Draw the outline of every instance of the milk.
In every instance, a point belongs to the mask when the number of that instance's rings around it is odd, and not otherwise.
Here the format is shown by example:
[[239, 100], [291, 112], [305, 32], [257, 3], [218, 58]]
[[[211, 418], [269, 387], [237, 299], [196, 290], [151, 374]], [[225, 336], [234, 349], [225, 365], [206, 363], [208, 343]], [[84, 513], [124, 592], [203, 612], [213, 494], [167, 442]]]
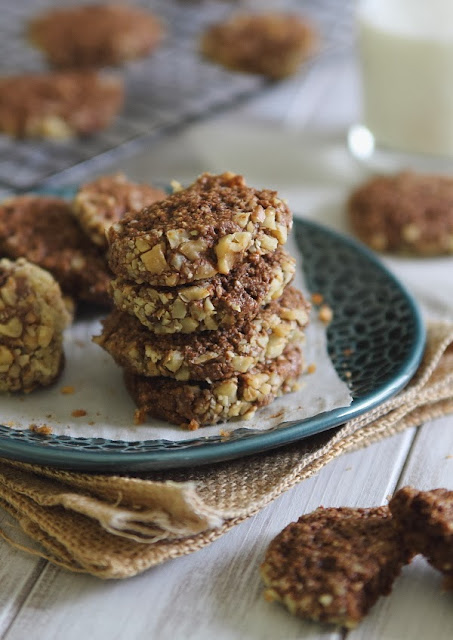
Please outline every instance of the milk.
[[362, 63], [363, 109], [364, 124], [372, 132], [376, 144], [402, 151], [448, 156], [453, 156], [453, 0], [361, 0], [358, 5], [359, 49]]

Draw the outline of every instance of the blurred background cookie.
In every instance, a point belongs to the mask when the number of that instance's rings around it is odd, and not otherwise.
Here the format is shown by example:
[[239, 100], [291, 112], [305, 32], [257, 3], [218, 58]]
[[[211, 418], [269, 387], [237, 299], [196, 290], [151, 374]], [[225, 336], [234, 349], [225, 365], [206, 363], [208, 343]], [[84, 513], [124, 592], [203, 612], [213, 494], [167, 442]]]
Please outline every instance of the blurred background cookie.
[[420, 174], [409, 172], [402, 172], [392, 176], [377, 176], [372, 178], [353, 192], [348, 203], [349, 219], [352, 229], [359, 238], [373, 249], [378, 251], [408, 253], [421, 256], [453, 253], [453, 178], [445, 176]]
[[104, 304], [111, 304], [108, 292], [110, 277], [104, 257], [99, 250], [82, 231], [68, 202], [60, 198], [35, 195], [25, 195], [11, 198], [0, 204], [0, 253], [12, 259], [23, 257], [51, 272], [59, 283], [64, 293], [79, 301], [79, 300]]
[[128, 180], [124, 174], [118, 173], [114, 175], [102, 176], [91, 182], [82, 185], [74, 198], [73, 209], [83, 229], [95, 244], [103, 247], [107, 247], [106, 232], [112, 224], [119, 221], [127, 212], [138, 211], [168, 196], [164, 190], [145, 184], [139, 184]]
[[303, 19], [296, 15], [273, 13], [261, 14], [237, 14], [228, 20], [209, 26], [201, 38], [201, 52], [207, 58], [232, 70], [261, 74], [273, 79], [279, 79], [295, 73], [302, 62], [315, 52], [318, 37], [313, 26]]
[[15, 137], [36, 137], [62, 139], [93, 133], [109, 126], [122, 108], [124, 98], [123, 83], [119, 78], [90, 71], [84, 72], [69, 72], [13, 75], [0, 78], [0, 131]]
[[50, 65], [59, 68], [71, 68], [98, 67], [121, 64], [126, 61], [145, 56], [155, 49], [163, 37], [164, 29], [160, 21], [151, 13], [140, 8], [123, 4], [101, 4], [49, 10], [31, 21], [28, 28], [28, 36], [31, 42], [43, 52]]
[[13, 262], [5, 258], [0, 260], [0, 391], [22, 391], [29, 392], [38, 387], [46, 386], [55, 381], [62, 369], [64, 359], [62, 341], [62, 330], [69, 324], [71, 317], [66, 308], [59, 285], [48, 272], [22, 259]]

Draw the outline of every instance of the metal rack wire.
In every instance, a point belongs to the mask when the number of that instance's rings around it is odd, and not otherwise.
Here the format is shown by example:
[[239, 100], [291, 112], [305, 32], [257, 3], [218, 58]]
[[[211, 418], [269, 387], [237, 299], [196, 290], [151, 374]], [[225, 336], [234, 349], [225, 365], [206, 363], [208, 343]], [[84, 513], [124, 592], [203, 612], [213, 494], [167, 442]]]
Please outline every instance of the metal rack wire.
[[[0, 134], [0, 187], [24, 190], [38, 184], [50, 177], [85, 163], [109, 164], [125, 145], [142, 145], [190, 121], [202, 118], [255, 94], [269, 84], [264, 79], [250, 75], [229, 72], [202, 59], [197, 51], [199, 35], [207, 24], [218, 21], [238, 8], [238, 2], [207, 1], [190, 2], [179, 0], [153, 0], [138, 2], [160, 16], [167, 25], [168, 33], [163, 45], [147, 59], [129, 64], [123, 71], [126, 88], [126, 102], [122, 114], [108, 130], [89, 137], [66, 141], [15, 140]], [[50, 6], [57, 4], [56, 0], [2, 0], [0, 28], [0, 73], [4, 75], [19, 72], [43, 70], [45, 66], [42, 56], [27, 43], [24, 37], [24, 26], [29, 18]], [[316, 64], [321, 60], [350, 46], [352, 39], [352, 0], [289, 0], [282, 5], [310, 18], [320, 31], [323, 43], [317, 58], [309, 64]], [[73, 5], [75, 0], [58, 0], [58, 6]]]

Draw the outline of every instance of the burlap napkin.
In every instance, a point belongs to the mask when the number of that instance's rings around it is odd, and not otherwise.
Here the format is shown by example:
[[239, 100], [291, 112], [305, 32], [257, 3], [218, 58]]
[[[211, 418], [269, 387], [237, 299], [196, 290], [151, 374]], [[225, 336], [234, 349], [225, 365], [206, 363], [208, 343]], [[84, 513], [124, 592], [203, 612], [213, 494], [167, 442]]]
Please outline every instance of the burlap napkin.
[[395, 397], [366, 414], [347, 423], [343, 426], [280, 449], [229, 462], [192, 469], [157, 472], [138, 477], [124, 477], [74, 473], [0, 459], [0, 505], [12, 515], [26, 534], [41, 545], [42, 552], [20, 545], [14, 537], [1, 530], [0, 535], [14, 545], [47, 558], [52, 562], [73, 571], [86, 572], [102, 578], [123, 578], [132, 576], [166, 560], [190, 553], [210, 543], [240, 522], [255, 514], [278, 496], [302, 480], [313, 475], [332, 459], [343, 453], [372, 443], [430, 419], [453, 412], [453, 325], [438, 324], [429, 326], [427, 345], [422, 363], [410, 384]]

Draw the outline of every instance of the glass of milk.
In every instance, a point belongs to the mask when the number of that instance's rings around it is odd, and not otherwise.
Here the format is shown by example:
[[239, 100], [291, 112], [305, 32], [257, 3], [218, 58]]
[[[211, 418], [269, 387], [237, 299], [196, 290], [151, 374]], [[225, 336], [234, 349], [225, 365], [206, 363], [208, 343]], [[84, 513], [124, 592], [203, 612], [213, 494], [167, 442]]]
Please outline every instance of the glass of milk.
[[358, 0], [357, 7], [358, 40], [362, 82], [363, 108], [363, 123], [350, 128], [348, 139], [350, 149], [355, 156], [381, 169], [395, 170], [399, 168], [434, 169], [453, 168], [453, 0]]

